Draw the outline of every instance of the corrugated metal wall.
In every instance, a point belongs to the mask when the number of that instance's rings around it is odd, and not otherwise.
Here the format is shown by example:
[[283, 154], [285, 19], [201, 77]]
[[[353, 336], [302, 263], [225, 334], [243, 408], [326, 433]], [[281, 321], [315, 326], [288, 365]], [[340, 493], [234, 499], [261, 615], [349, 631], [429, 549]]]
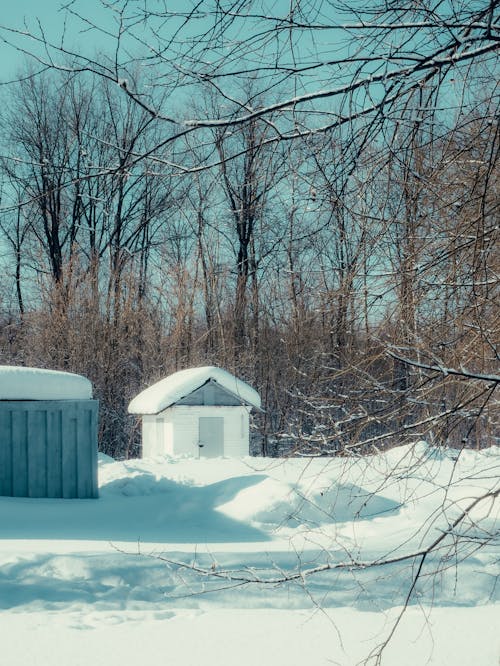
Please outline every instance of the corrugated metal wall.
[[97, 468], [97, 427], [98, 401], [94, 400], [62, 401], [0, 401], [0, 495], [20, 497], [73, 498], [94, 498], [98, 496]]

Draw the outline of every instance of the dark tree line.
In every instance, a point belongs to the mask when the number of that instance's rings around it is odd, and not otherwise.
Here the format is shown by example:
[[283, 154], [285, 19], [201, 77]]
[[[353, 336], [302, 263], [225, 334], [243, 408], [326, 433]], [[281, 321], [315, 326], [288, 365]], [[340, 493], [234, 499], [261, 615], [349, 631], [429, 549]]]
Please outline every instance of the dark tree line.
[[[0, 153], [2, 258], [2, 361], [68, 369], [89, 376], [101, 401], [101, 448], [121, 457], [138, 453], [138, 431], [126, 412], [127, 402], [146, 385], [176, 369], [199, 364], [220, 364], [251, 382], [261, 392], [267, 411], [255, 420], [255, 451], [272, 455], [292, 451], [310, 455], [366, 451], [400, 442], [402, 438], [480, 447], [497, 442], [499, 334], [498, 153], [498, 3], [387, 3], [371, 9], [299, 2], [278, 17], [263, 2], [194, 4], [182, 14], [123, 1], [109, 8], [118, 25], [114, 57], [72, 53], [35, 32], [30, 36], [45, 47], [33, 55], [20, 79], [2, 91]], [[80, 21], [78, 2], [65, 8], [73, 22]], [[23, 49], [22, 35], [5, 34]]]

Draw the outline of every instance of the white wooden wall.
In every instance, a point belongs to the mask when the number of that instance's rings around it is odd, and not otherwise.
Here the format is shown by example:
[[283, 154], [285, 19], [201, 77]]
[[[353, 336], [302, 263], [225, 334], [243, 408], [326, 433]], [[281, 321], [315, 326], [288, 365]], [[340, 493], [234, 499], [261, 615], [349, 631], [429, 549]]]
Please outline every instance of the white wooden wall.
[[244, 406], [190, 406], [178, 405], [169, 408], [157, 415], [144, 415], [142, 423], [142, 445], [143, 457], [148, 457], [167, 454], [198, 457], [199, 453], [198, 441], [199, 437], [199, 417], [224, 417], [224, 455], [228, 457], [241, 457], [249, 455], [249, 408]]

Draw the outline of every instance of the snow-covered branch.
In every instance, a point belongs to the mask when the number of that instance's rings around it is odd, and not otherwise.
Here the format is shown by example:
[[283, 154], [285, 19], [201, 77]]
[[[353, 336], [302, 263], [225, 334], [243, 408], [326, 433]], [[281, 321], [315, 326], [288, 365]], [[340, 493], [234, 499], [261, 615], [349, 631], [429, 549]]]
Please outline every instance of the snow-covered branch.
[[500, 375], [479, 373], [474, 372], [461, 368], [459, 370], [441, 365], [429, 364], [402, 356], [391, 350], [387, 350], [387, 354], [391, 357], [407, 365], [439, 373], [445, 376], [458, 376], [463, 378], [489, 382], [495, 385], [500, 383]]

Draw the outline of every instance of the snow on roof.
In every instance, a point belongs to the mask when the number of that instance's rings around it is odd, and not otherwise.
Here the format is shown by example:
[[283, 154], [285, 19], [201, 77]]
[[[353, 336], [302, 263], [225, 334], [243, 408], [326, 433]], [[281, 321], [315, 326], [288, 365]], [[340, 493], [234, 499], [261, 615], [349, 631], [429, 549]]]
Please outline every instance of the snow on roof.
[[0, 400], [59, 400], [92, 399], [92, 386], [90, 381], [81, 375], [66, 372], [19, 366], [0, 366]]
[[144, 390], [131, 401], [128, 407], [129, 413], [138, 414], [156, 414], [177, 402], [184, 397], [199, 388], [208, 381], [212, 380], [218, 384], [224, 389], [240, 398], [242, 402], [259, 409], [261, 405], [260, 396], [254, 389], [225, 370], [212, 366], [205, 366], [179, 371], [175, 373]]

